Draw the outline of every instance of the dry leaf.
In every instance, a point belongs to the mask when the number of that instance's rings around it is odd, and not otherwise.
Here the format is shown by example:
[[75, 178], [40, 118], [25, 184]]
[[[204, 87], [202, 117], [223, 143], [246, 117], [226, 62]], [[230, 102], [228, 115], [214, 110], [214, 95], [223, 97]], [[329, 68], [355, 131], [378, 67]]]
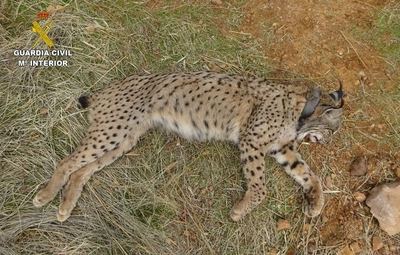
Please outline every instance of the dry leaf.
[[373, 236], [372, 241], [372, 250], [375, 251], [379, 250], [380, 249], [384, 246], [382, 241], [380, 237], [378, 236]]
[[291, 226], [288, 220], [280, 219], [279, 221], [278, 219], [277, 226], [277, 230], [279, 231], [283, 230], [290, 229]]
[[48, 10], [46, 11], [50, 13], [48, 14], [53, 14], [57, 12], [61, 12], [65, 10], [66, 6], [58, 5], [49, 5], [46, 10]]

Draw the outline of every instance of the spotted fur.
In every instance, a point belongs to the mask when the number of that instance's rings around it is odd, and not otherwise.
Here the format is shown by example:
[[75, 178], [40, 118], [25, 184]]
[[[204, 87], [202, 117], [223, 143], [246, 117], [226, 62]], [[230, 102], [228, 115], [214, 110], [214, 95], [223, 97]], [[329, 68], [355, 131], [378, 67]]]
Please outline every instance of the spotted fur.
[[234, 221], [240, 220], [264, 199], [267, 192], [264, 172], [266, 155], [273, 156], [290, 176], [303, 187], [308, 205], [307, 214], [311, 216], [318, 216], [323, 206], [323, 196], [319, 178], [313, 173], [297, 151], [297, 143], [306, 138], [314, 142], [324, 142], [338, 129], [341, 121], [343, 100], [341, 90], [330, 94], [322, 92], [317, 88], [291, 82], [209, 72], [134, 75], [113, 84], [90, 96], [83, 96], [79, 98], [81, 106], [88, 109], [88, 116], [90, 124], [87, 134], [80, 145], [74, 152], [59, 163], [47, 185], [39, 191], [33, 201], [35, 206], [40, 207], [52, 200], [64, 186], [64, 196], [57, 215], [59, 221], [65, 221], [70, 215], [80, 195], [84, 185], [95, 172], [110, 164], [132, 148], [146, 131], [154, 127], [162, 127], [190, 140], [228, 140], [238, 145], [244, 174], [247, 184], [247, 190], [242, 199], [232, 208], [231, 217]]

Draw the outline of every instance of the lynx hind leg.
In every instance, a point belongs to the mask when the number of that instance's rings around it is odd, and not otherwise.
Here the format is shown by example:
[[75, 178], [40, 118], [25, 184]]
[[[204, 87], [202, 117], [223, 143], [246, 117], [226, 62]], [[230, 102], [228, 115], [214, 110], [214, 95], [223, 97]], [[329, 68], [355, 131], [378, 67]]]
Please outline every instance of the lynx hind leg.
[[252, 142], [243, 142], [247, 139], [242, 139], [244, 140], [240, 142], [241, 160], [244, 165], [243, 168], [243, 172], [245, 177], [247, 186], [247, 190], [244, 195], [242, 199], [235, 204], [231, 211], [230, 216], [233, 221], [238, 221], [241, 219], [253, 209], [262, 202], [266, 195], [266, 189], [264, 171], [265, 163], [264, 158], [264, 154], [261, 146], [252, 144]]
[[136, 143], [139, 137], [143, 133], [144, 129], [142, 132], [135, 132], [134, 136], [128, 136], [127, 139], [122, 142], [120, 146], [118, 146], [114, 149], [106, 152], [103, 156], [91, 163], [86, 165], [77, 171], [71, 174], [66, 186], [64, 187], [63, 198], [58, 210], [57, 217], [58, 221], [62, 222], [69, 218], [80, 196], [84, 186], [88, 181], [93, 174], [113, 162], [118, 158], [131, 149]]
[[[67, 182], [70, 175], [81, 168], [93, 162], [102, 157], [106, 153], [119, 147], [129, 134], [133, 132], [132, 129], [143, 130], [144, 128], [139, 126], [143, 124], [139, 121], [135, 121], [135, 125], [133, 125], [127, 121], [123, 121], [114, 119], [104, 120], [98, 119], [93, 121], [96, 122], [90, 126], [87, 137], [83, 141], [81, 145], [69, 156], [58, 164], [51, 178], [44, 188], [39, 191], [33, 200], [33, 204], [37, 207], [40, 207], [53, 200], [57, 193]], [[120, 116], [119, 118], [128, 119], [129, 117]]]
[[284, 169], [286, 173], [294, 179], [297, 183], [301, 185], [305, 194], [306, 202], [306, 215], [310, 217], [318, 216], [321, 212], [324, 204], [324, 200], [322, 187], [319, 178], [311, 171], [309, 166], [302, 159], [300, 154], [296, 150], [296, 145], [294, 141], [282, 146], [279, 150], [275, 150], [270, 153]]
[[[78, 149], [64, 159], [60, 161], [56, 167], [52, 176], [45, 186], [41, 189], [37, 193], [33, 200], [34, 207], [40, 207], [44, 205], [53, 200], [58, 192], [66, 182], [70, 174], [87, 164], [88, 160], [79, 160], [83, 157], [87, 157], [85, 144], [81, 145]], [[90, 157], [87, 158], [90, 159]]]

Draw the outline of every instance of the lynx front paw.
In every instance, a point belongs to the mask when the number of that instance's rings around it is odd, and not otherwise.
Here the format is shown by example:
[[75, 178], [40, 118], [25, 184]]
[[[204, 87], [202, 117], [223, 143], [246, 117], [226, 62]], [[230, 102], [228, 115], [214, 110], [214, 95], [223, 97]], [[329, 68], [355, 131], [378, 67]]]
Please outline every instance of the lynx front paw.
[[306, 201], [306, 207], [305, 214], [310, 217], [314, 217], [318, 216], [321, 212], [324, 205], [324, 199], [322, 189], [320, 185], [319, 184], [312, 187], [311, 186], [310, 190], [306, 191], [305, 195]]
[[230, 213], [230, 216], [232, 220], [236, 222], [240, 220], [248, 213], [250, 208], [248, 207], [250, 206], [249, 204], [250, 200], [248, 194], [245, 194], [245, 195], [242, 200], [241, 200], [234, 205]]
[[230, 216], [232, 220], [236, 222], [240, 220], [244, 217], [245, 213], [244, 215], [244, 210], [241, 208], [240, 207], [239, 203], [237, 204], [231, 209]]

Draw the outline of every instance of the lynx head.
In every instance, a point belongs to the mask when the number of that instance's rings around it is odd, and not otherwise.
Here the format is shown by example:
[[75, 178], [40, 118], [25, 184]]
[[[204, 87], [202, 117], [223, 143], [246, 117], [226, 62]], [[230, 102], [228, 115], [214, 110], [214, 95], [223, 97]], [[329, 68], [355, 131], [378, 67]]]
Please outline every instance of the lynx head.
[[299, 119], [297, 130], [297, 141], [307, 140], [314, 143], [326, 143], [330, 141], [332, 136], [339, 128], [341, 126], [344, 102], [343, 97], [342, 83], [340, 80], [340, 86], [339, 90], [329, 93], [324, 92], [315, 87], [308, 91], [307, 101]]

